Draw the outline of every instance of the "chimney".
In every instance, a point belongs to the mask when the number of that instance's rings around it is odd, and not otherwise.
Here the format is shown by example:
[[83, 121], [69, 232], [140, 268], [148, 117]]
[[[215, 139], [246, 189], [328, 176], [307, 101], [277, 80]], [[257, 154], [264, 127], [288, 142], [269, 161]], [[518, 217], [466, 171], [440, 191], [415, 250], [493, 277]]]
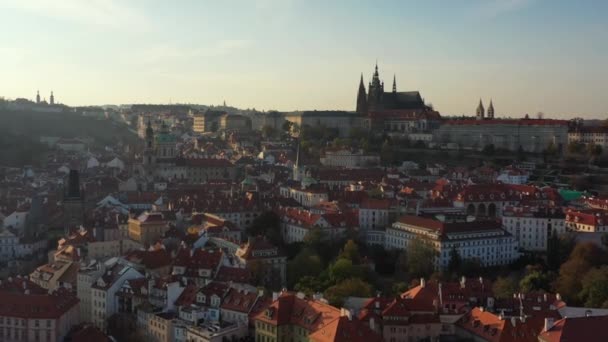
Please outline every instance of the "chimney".
[[426, 284], [425, 280], [424, 278], [420, 278], [420, 286], [421, 288], [425, 288]]
[[466, 286], [466, 280], [465, 276], [462, 276], [460, 282], [461, 289], [464, 289]]
[[279, 294], [278, 292], [273, 292], [272, 295], [272, 300], [273, 302], [277, 300], [278, 300]]
[[554, 318], [545, 318], [544, 321], [544, 325], [543, 332], [549, 331], [553, 326], [554, 324]]
[[370, 318], [369, 322], [369, 326], [371, 330], [375, 331], [375, 320], [372, 316], [372, 318]]
[[561, 301], [562, 299], [560, 294], [558, 293], [556, 293], [556, 300]]

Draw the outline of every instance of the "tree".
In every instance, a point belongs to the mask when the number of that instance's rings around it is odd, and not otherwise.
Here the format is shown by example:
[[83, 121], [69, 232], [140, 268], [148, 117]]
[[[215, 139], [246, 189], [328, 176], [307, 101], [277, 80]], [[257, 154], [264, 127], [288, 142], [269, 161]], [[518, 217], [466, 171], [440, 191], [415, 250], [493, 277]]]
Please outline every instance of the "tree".
[[517, 292], [517, 281], [512, 277], [498, 277], [494, 283], [492, 287], [493, 292], [496, 298], [501, 299], [505, 299], [509, 298], [513, 296], [513, 294]]
[[581, 154], [585, 150], [585, 146], [583, 143], [576, 141], [572, 141], [574, 142], [570, 142], [567, 147], [568, 152], [572, 154]]
[[342, 306], [345, 298], [350, 296], [361, 297], [371, 297], [373, 290], [371, 285], [361, 279], [357, 278], [349, 278], [351, 279], [346, 279], [335, 285], [329, 288], [325, 291], [324, 295], [331, 305], [338, 306]]
[[315, 253], [314, 251], [309, 248], [303, 248], [288, 264], [288, 279], [291, 283], [289, 284], [291, 288], [299, 279], [308, 276], [318, 276], [323, 270], [323, 265], [320, 256]]
[[327, 287], [321, 276], [304, 276], [297, 281], [293, 288], [297, 291], [306, 293], [307, 295], [311, 295], [320, 291], [321, 291]]
[[293, 123], [287, 120], [283, 122], [282, 127], [283, 131], [284, 131], [289, 134], [290, 133], [291, 133], [293, 127]]
[[549, 291], [553, 277], [550, 273], [545, 273], [539, 270], [534, 270], [525, 276], [519, 283], [519, 287], [522, 292], [527, 293], [534, 291]]
[[356, 243], [351, 239], [349, 239], [344, 246], [340, 255], [340, 258], [344, 258], [349, 260], [354, 264], [359, 264], [360, 262], [360, 258], [359, 249]]
[[455, 247], [452, 247], [449, 254], [450, 258], [448, 265], [448, 271], [451, 273], [455, 273], [459, 271], [462, 263], [462, 259], [458, 251]]
[[594, 244], [590, 242], [582, 243], [576, 245], [567, 261], [561, 265], [558, 278], [554, 289], [568, 300], [574, 303], [579, 303], [579, 294], [582, 289], [582, 280], [586, 273], [593, 267], [600, 264], [605, 260], [605, 256], [602, 250]]
[[584, 303], [585, 307], [600, 308], [608, 308], [608, 266], [603, 265], [599, 268], [593, 268], [586, 274], [582, 280], [582, 289], [580, 293], [580, 300]]
[[329, 276], [330, 280], [336, 283], [344, 280], [350, 278], [359, 278], [363, 276], [363, 273], [361, 267], [353, 265], [352, 261], [344, 258], [339, 258], [335, 263], [330, 266], [329, 271]]
[[424, 277], [428, 278], [435, 270], [435, 261], [437, 253], [431, 244], [423, 239], [417, 238], [410, 241], [407, 246], [406, 255], [406, 262], [408, 273], [411, 277], [417, 278]]
[[266, 211], [256, 217], [246, 231], [248, 236], [263, 236], [267, 237], [269, 241], [278, 246], [282, 246], [283, 242], [281, 234], [281, 224], [280, 217], [275, 213], [271, 211]]
[[393, 293], [395, 296], [399, 295], [408, 290], [408, 284], [404, 282], [398, 282], [393, 284], [392, 289]]
[[575, 236], [571, 234], [566, 234], [559, 236], [556, 234], [554, 234], [549, 237], [548, 241], [547, 252], [547, 266], [549, 270], [554, 271], [558, 271], [559, 267], [567, 260], [575, 245], [576, 245]]

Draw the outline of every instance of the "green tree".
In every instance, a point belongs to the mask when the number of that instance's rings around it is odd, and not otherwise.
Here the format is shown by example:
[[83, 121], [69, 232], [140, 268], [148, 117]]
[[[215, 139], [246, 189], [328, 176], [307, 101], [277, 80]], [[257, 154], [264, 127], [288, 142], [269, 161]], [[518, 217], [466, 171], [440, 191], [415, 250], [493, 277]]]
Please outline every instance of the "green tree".
[[534, 270], [526, 275], [524, 278], [522, 278], [519, 284], [519, 287], [522, 292], [527, 293], [534, 291], [549, 291], [553, 277], [551, 274], [545, 273], [539, 270]]
[[269, 241], [278, 246], [282, 246], [283, 242], [281, 234], [281, 224], [280, 217], [275, 213], [271, 211], [266, 211], [261, 214], [253, 220], [251, 224], [246, 230], [247, 235], [252, 237], [257, 236], [263, 236], [267, 237]]
[[303, 248], [288, 264], [288, 279], [290, 282], [290, 288], [294, 286], [297, 281], [302, 278], [308, 276], [318, 276], [323, 270], [323, 265], [320, 257], [314, 251], [309, 248]]
[[509, 298], [513, 296], [513, 294], [517, 292], [517, 281], [512, 277], [498, 277], [493, 284], [492, 289], [494, 294], [496, 298], [501, 299], [505, 299]]
[[361, 267], [354, 265], [352, 261], [344, 258], [339, 258], [335, 263], [330, 266], [329, 271], [329, 276], [330, 280], [336, 283], [344, 280], [350, 278], [362, 278], [363, 274]]
[[325, 292], [324, 295], [331, 305], [338, 306], [342, 306], [346, 297], [354, 296], [357, 297], [371, 297], [373, 294], [373, 290], [372, 286], [363, 280], [358, 278], [349, 278], [351, 279], [346, 279], [333, 286], [329, 287]]
[[608, 308], [608, 266], [604, 265], [599, 268], [594, 268], [587, 272], [582, 280], [582, 289], [580, 293], [580, 299], [586, 307], [599, 308]]
[[406, 263], [409, 276], [415, 278], [423, 277], [427, 278], [435, 271], [435, 262], [437, 254], [431, 243], [423, 239], [417, 238], [410, 241], [407, 246], [406, 253]]
[[462, 263], [462, 259], [458, 251], [454, 246], [450, 251], [450, 255], [449, 253], [450, 259], [448, 265], [448, 272], [453, 273], [455, 273], [459, 271], [461, 267]]
[[392, 289], [393, 295], [395, 295], [396, 296], [401, 294], [409, 289], [408, 284], [404, 282], [398, 282], [393, 284]]

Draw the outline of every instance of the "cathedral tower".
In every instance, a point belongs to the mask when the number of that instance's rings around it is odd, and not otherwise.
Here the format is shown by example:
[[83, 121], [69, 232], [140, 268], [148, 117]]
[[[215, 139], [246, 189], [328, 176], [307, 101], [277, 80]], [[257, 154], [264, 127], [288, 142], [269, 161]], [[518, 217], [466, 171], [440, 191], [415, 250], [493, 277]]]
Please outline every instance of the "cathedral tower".
[[39, 104], [40, 104], [41, 100], [40, 95], [38, 90], [37, 92], [36, 99], [36, 103]]
[[51, 91], [50, 100], [50, 105], [54, 105], [55, 104], [55, 100], [54, 96], [53, 91]]
[[493, 103], [491, 99], [487, 112], [487, 118], [490, 119], [494, 119], [495, 113]]
[[371, 81], [369, 87], [368, 98], [368, 102], [367, 100], [369, 110], [375, 110], [382, 109], [382, 100], [384, 93], [384, 84], [379, 77], [378, 66], [376, 62], [374, 74]]
[[363, 114], [367, 114], [367, 97], [366, 90], [364, 84], [363, 78], [363, 74], [361, 74], [361, 76], [357, 97], [356, 112]]
[[476, 119], [479, 120], [483, 120], [485, 116], [485, 111], [484, 107], [482, 103], [482, 101], [480, 98], [479, 104], [476, 110]]

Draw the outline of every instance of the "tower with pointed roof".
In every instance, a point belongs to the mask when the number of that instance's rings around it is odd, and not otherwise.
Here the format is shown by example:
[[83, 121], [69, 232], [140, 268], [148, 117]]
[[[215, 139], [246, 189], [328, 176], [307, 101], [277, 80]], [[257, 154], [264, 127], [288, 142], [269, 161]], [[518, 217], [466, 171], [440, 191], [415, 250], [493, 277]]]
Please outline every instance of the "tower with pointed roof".
[[493, 102], [491, 99], [490, 102], [489, 106], [487, 110], [487, 118], [490, 119], [494, 119], [495, 115], [494, 106], [493, 107]]
[[55, 100], [54, 96], [53, 91], [51, 91], [50, 100], [50, 105], [54, 105], [55, 104]]
[[478, 106], [476, 110], [476, 119], [479, 120], [483, 120], [485, 117], [485, 111], [481, 98], [478, 105]]
[[292, 173], [292, 177], [294, 181], [299, 181], [300, 179], [299, 161], [300, 155], [300, 141], [298, 140], [297, 146], [296, 159], [293, 168]]
[[155, 147], [154, 140], [154, 131], [152, 127], [151, 119], [148, 119], [147, 125], [145, 133], [145, 146], [143, 154], [143, 164], [147, 171], [148, 175], [152, 175], [156, 159]]
[[393, 83], [392, 92], [395, 93], [397, 92], [396, 79], [396, 75], [394, 75]]
[[40, 104], [41, 100], [40, 95], [38, 90], [37, 92], [36, 99], [36, 103], [39, 104]]
[[368, 98], [367, 103], [369, 111], [375, 110], [379, 110], [383, 108], [382, 102], [384, 93], [384, 84], [379, 77], [378, 65], [376, 62], [375, 69], [373, 75], [372, 80], [369, 85], [368, 92]]
[[356, 111], [359, 113], [364, 114], [368, 113], [367, 112], [367, 97], [366, 90], [364, 84], [363, 78], [363, 74], [361, 74], [360, 82], [357, 97]]

